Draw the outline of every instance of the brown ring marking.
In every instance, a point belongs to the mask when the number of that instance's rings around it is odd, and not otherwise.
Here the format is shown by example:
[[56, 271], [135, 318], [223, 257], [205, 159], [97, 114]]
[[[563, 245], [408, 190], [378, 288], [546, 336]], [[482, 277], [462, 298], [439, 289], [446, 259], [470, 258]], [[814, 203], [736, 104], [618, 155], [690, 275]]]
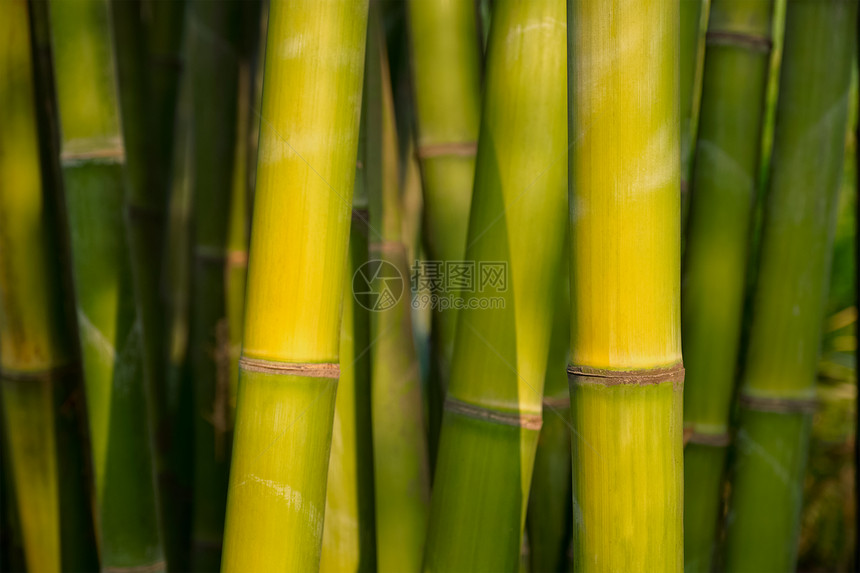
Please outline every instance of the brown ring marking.
[[492, 423], [500, 424], [532, 430], [539, 430], [542, 425], [542, 415], [525, 414], [518, 412], [504, 412], [465, 402], [450, 397], [446, 397], [444, 407], [445, 411], [471, 418]]
[[239, 359], [240, 370], [269, 374], [337, 379], [340, 375], [340, 368], [338, 363], [303, 363], [281, 362], [272, 361], [261, 359], [249, 358], [244, 356]]

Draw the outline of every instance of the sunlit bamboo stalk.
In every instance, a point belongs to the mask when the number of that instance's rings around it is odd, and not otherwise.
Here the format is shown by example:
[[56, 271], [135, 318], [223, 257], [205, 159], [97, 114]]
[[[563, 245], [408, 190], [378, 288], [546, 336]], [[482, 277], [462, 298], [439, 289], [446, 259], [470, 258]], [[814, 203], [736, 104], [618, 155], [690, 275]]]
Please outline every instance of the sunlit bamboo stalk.
[[367, 0], [345, 0], [326, 2], [276, 0], [270, 4], [260, 142], [249, 265], [238, 400], [221, 571], [305, 571], [319, 567], [326, 485], [338, 369], [339, 342], [351, 205], [357, 147], [367, 19]]
[[679, 4], [670, 0], [648, 0], [632, 4], [616, 1], [568, 0], [570, 136], [571, 298], [572, 313], [570, 375], [573, 469], [574, 540], [573, 563], [576, 571], [681, 571], [683, 567], [682, 381], [679, 298], [680, 285], [679, 122], [678, 100]]

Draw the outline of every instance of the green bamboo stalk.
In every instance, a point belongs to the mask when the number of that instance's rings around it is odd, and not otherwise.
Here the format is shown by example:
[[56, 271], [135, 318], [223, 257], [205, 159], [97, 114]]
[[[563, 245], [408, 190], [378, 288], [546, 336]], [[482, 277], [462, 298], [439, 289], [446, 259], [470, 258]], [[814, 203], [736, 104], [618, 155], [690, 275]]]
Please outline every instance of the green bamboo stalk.
[[[408, 8], [413, 73], [416, 129], [417, 133], [416, 152], [420, 161], [424, 195], [424, 217], [423, 236], [428, 259], [432, 261], [461, 261], [464, 255], [475, 168], [475, 154], [480, 123], [481, 54], [476, 7], [469, 1], [446, 2], [438, 0], [413, 0]], [[431, 376], [429, 388], [429, 430], [431, 467], [434, 467], [442, 416], [444, 396], [447, 390], [456, 333], [456, 311], [434, 309], [431, 336]]]
[[528, 571], [535, 573], [568, 571], [570, 542], [572, 533], [571, 442], [569, 415], [570, 409], [569, 392], [565, 368], [568, 361], [570, 316], [569, 288], [565, 263], [556, 287], [555, 301], [543, 401], [543, 425], [540, 432], [534, 466], [526, 523], [529, 552]]
[[[0, 393], [2, 397], [4, 432], [4, 468], [13, 482], [27, 568], [33, 571], [87, 570], [99, 567], [93, 524], [88, 504], [90, 491], [85, 470], [84, 437], [81, 433], [80, 382], [73, 324], [65, 298], [69, 291], [62, 254], [66, 251], [59, 235], [63, 227], [58, 211], [58, 195], [53, 179], [53, 165], [39, 149], [51, 149], [51, 131], [45, 113], [51, 104], [41, 99], [37, 112], [36, 94], [48, 98], [50, 77], [37, 78], [44, 70], [37, 54], [26, 1], [9, 1], [0, 8], [0, 117], [3, 127], [0, 131], [0, 256]], [[40, 134], [48, 139], [40, 144]]]
[[161, 157], [162, 150], [157, 148], [154, 126], [160, 123], [153, 113], [152, 75], [148, 51], [148, 28], [143, 18], [145, 3], [141, 0], [111, 0], [111, 7], [119, 97], [127, 171], [124, 214], [133, 283], [134, 298], [142, 336], [143, 372], [159, 499], [159, 522], [168, 562], [180, 558], [182, 534], [176, 530], [176, 511], [183, 507], [170, 495], [168, 453], [171, 420], [167, 417], [166, 400], [167, 349], [165, 331], [166, 301], [161, 292], [165, 236], [165, 215], [168, 187], [159, 174], [163, 168], [156, 159]]
[[171, 424], [167, 453], [170, 472], [159, 485], [170, 490], [162, 498], [169, 497], [174, 505], [171, 516], [165, 515], [167, 533], [176, 537], [169, 542], [180, 550], [170, 553], [168, 565], [171, 573], [191, 571], [191, 545], [193, 458], [194, 431], [193, 392], [188, 335], [190, 319], [189, 312], [191, 261], [191, 220], [193, 185], [193, 149], [190, 74], [183, 74], [177, 109], [170, 199], [167, 214], [167, 246], [163, 279], [166, 286], [166, 336], [169, 346], [166, 376], [166, 414]]
[[680, 0], [680, 95], [681, 143], [682, 203], [688, 203], [688, 182], [691, 176], [699, 115], [699, 107], [702, 89], [704, 47], [702, 40], [702, 22], [708, 22], [711, 0]]
[[6, 428], [2, 404], [2, 392], [0, 392], [0, 439], [0, 443], [3, 447], [0, 451], [0, 507], [2, 511], [0, 518], [0, 569], [4, 571], [26, 571], [26, 564], [20, 522], [16, 500], [13, 475], [8, 453], [9, 443], [6, 439]]
[[570, 133], [571, 293], [572, 308], [570, 385], [571, 401], [574, 520], [573, 563], [576, 571], [681, 571], [683, 566], [682, 382], [679, 298], [680, 284], [679, 53], [679, 4], [670, 0], [649, 0], [632, 4], [618, 1], [568, 0]]
[[162, 218], [166, 216], [167, 198], [171, 184], [174, 155], [175, 127], [182, 79], [185, 64], [183, 50], [186, 9], [187, 0], [145, 0], [144, 7], [149, 14], [146, 31], [146, 42], [148, 61], [151, 124], [150, 128], [152, 145], [150, 166], [155, 187], [154, 194], [160, 195], [162, 200], [156, 207], [160, 209]]
[[[541, 421], [543, 391], [557, 287], [564, 252], [567, 128], [558, 118], [566, 116], [565, 51], [565, 2], [556, 0], [523, 2], [500, 0], [493, 3], [493, 21], [488, 42], [487, 67], [475, 181], [465, 258], [478, 266], [473, 302], [458, 313], [456, 343], [435, 475], [430, 524], [424, 568], [431, 571], [512, 571], [518, 569], [530, 482]], [[481, 268], [501, 264], [506, 283], [483, 284]]]
[[[382, 572], [419, 571], [423, 553], [429, 506], [429, 472], [418, 364], [411, 326], [411, 300], [407, 280], [409, 273], [406, 248], [403, 242], [399, 179], [398, 145], [386, 46], [381, 25], [380, 2], [371, 2], [366, 60], [365, 96], [367, 100], [366, 147], [366, 190], [369, 202], [371, 265], [361, 270], [373, 291], [370, 308], [375, 311], [370, 315], [371, 335], [371, 400], [375, 497], [376, 549], [378, 568]], [[377, 272], [400, 282], [372, 281]]]
[[192, 568], [201, 571], [213, 571], [219, 569], [228, 483], [232, 426], [231, 391], [231, 325], [228, 320], [228, 281], [236, 265], [230, 262], [245, 258], [244, 244], [237, 253], [230, 252], [231, 219], [242, 216], [240, 201], [238, 213], [230, 213], [244, 174], [244, 154], [236, 150], [245, 140], [238, 133], [241, 116], [239, 110], [242, 16], [243, 3], [234, 1], [223, 2], [191, 1], [190, 51], [194, 141], [194, 165], [193, 268], [191, 306], [191, 336], [192, 368], [195, 392], [195, 452]]
[[367, 19], [367, 0], [342, 0], [334, 2], [276, 0], [270, 4], [260, 142], [248, 276], [239, 389], [221, 571], [304, 571], [318, 568], [322, 538], [326, 480], [330, 450], [338, 364], [340, 326], [347, 257], [348, 234], [357, 147]]
[[790, 0], [787, 5], [784, 46], [771, 171], [763, 229], [760, 264], [754, 302], [748, 352], [741, 385], [739, 422], [736, 438], [736, 457], [727, 524], [725, 566], [729, 571], [787, 571], [795, 569], [800, 514], [820, 340], [829, 272], [834, 223], [843, 161], [851, 72], [857, 32], [857, 3], [849, 0], [810, 1]]
[[685, 571], [711, 571], [717, 548], [717, 525], [720, 514], [723, 465], [729, 440], [729, 415], [740, 346], [748, 248], [757, 193], [757, 174], [768, 71], [773, 5], [772, 1], [712, 0], [704, 70], [704, 88], [693, 182], [696, 197], [691, 201], [686, 244], [682, 304], [682, 328], [686, 371], [684, 406], [685, 440]]
[[352, 278], [368, 260], [368, 205], [366, 189], [367, 171], [366, 142], [366, 114], [367, 98], [363, 97], [362, 115], [358, 145], [352, 219], [349, 243], [347, 282], [344, 296], [340, 346], [340, 375], [335, 406], [332, 442], [327, 482], [325, 518], [320, 566], [321, 572], [376, 571], [376, 546], [374, 508], [373, 450], [371, 418], [370, 323], [368, 294], [353, 293]]
[[50, 7], [55, 72], [62, 139], [61, 152], [77, 300], [76, 307], [82, 350], [94, 468], [102, 568], [147, 566], [153, 571], [165, 568], [157, 520], [156, 498], [143, 375], [140, 323], [135, 311], [127, 243], [123, 222], [123, 201], [125, 194], [125, 158], [116, 90], [109, 4], [103, 0], [52, 0]]

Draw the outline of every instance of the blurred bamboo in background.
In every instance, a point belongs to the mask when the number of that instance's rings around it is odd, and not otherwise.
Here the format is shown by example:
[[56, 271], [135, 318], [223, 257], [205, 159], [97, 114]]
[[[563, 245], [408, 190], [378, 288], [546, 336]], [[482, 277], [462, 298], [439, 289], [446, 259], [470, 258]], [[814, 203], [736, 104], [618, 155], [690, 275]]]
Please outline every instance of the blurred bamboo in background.
[[570, 397], [565, 369], [568, 361], [569, 352], [570, 316], [568, 266], [566, 259], [556, 285], [551, 335], [549, 345], [543, 403], [543, 423], [540, 432], [535, 460], [527, 514], [526, 528], [528, 539], [529, 572], [534, 573], [568, 570], [570, 545], [572, 533], [571, 450], [570, 414]]
[[680, 0], [680, 45], [679, 60], [680, 72], [681, 164], [681, 186], [682, 222], [685, 221], [690, 199], [689, 183], [691, 178], [700, 110], [702, 87], [704, 46], [702, 40], [702, 24], [708, 22], [712, 0]]
[[[413, 0], [408, 5], [409, 26], [414, 88], [416, 136], [415, 153], [419, 159], [423, 185], [423, 236], [427, 259], [434, 261], [458, 261], [464, 258], [475, 167], [475, 157], [480, 122], [481, 50], [476, 8], [470, 1]], [[431, 461], [435, 462], [445, 394], [447, 390], [455, 339], [457, 310], [441, 311], [437, 309], [432, 314], [430, 379], [428, 391], [429, 431]]]
[[838, 0], [823, 2], [792, 0], [787, 5], [784, 46], [771, 171], [763, 229], [759, 273], [754, 299], [748, 353], [739, 397], [740, 413], [735, 445], [736, 456], [727, 524], [725, 569], [733, 571], [793, 570], [795, 566], [803, 483], [815, 395], [815, 377], [831, 253], [836, 202], [843, 161], [852, 60], [855, 51], [857, 2]]
[[326, 496], [326, 518], [324, 526], [320, 572], [376, 571], [376, 540], [371, 413], [370, 322], [368, 293], [357, 294], [353, 288], [353, 279], [368, 260], [369, 219], [367, 193], [368, 177], [366, 143], [366, 98], [364, 96], [359, 140], [351, 225], [340, 344], [340, 371], [335, 408]]
[[682, 329], [686, 372], [684, 405], [685, 441], [685, 571], [712, 571], [717, 550], [725, 458], [729, 439], [729, 417], [739, 353], [751, 225], [757, 194], [759, 153], [768, 73], [773, 3], [768, 1], [712, 0], [706, 44], [703, 90], [686, 244], [682, 301]]
[[[383, 34], [380, 2], [371, 0], [365, 82], [366, 116], [365, 166], [369, 221], [369, 264], [361, 273], [383, 280], [369, 281], [371, 309], [371, 402], [375, 493], [376, 554], [378, 569], [383, 572], [419, 571], [423, 554], [429, 508], [429, 473], [426, 435], [424, 429], [419, 370], [411, 326], [410, 268], [407, 251], [402, 239], [402, 222], [397, 135], [387, 53]], [[355, 292], [361, 292], [352, 281]]]
[[[86, 457], [86, 437], [79, 362], [73, 317], [69, 314], [67, 246], [63, 241], [59, 195], [50, 153], [42, 153], [40, 145], [49, 149], [53, 140], [47, 126], [45, 101], [37, 98], [37, 73], [47, 71], [32, 56], [33, 41], [27, 1], [13, 0], [0, 5], [0, 117], [0, 227], [0, 393], [2, 397], [4, 429], [4, 471], [11, 470], [27, 569], [32, 571], [95, 570], [98, 566]], [[45, 80], [43, 76], [40, 95], [46, 97]]]
[[166, 568], [159, 530], [146, 393], [144, 381], [141, 324], [134, 305], [132, 274], [124, 223], [126, 173], [111, 26], [111, 8], [105, 0], [51, 0], [50, 11], [61, 138], [61, 160], [70, 231], [78, 326], [81, 339], [96, 493], [97, 520], [102, 568], [147, 566], [152, 571]]

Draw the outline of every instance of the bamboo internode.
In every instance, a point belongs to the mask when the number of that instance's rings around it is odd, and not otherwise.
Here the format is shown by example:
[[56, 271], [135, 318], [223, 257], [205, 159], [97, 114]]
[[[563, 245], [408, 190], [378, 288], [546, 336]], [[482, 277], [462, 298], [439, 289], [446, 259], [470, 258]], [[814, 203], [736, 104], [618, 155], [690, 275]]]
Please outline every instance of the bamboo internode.
[[570, 152], [571, 295], [572, 315], [570, 361], [576, 368], [570, 385], [574, 490], [574, 568], [578, 571], [682, 571], [682, 380], [679, 300], [680, 280], [680, 249], [678, 65], [678, 2], [652, 0], [631, 5], [623, 2], [568, 1]]
[[[339, 344], [352, 194], [358, 137], [367, 14], [367, 0], [329, 2], [276, 0], [270, 4], [259, 152], [243, 334], [243, 357], [282, 363], [338, 363]], [[302, 571], [319, 567], [326, 483], [337, 380], [278, 372], [260, 372], [241, 367], [221, 571]]]

